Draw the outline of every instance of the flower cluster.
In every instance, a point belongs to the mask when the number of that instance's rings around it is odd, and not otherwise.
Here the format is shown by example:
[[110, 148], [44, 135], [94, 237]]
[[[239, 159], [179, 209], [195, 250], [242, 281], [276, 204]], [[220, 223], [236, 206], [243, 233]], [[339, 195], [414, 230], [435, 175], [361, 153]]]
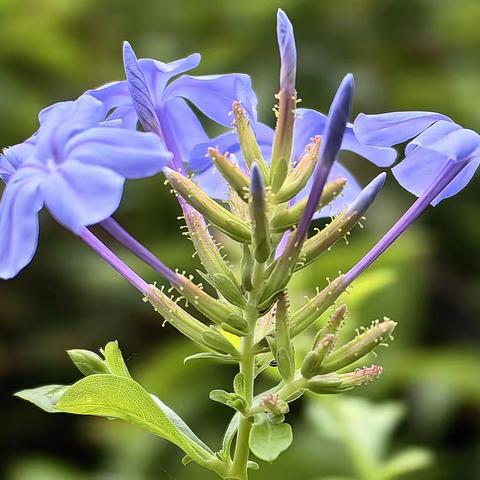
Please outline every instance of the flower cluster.
[[[373, 380], [383, 371], [378, 365], [364, 366], [359, 361], [392, 335], [396, 323], [388, 319], [374, 322], [370, 328], [342, 346], [338, 335], [348, 311], [338, 297], [431, 205], [457, 193], [469, 182], [480, 163], [480, 137], [442, 115], [423, 111], [360, 116], [349, 124], [355, 81], [350, 73], [343, 78], [327, 115], [308, 109], [298, 109], [295, 81], [297, 55], [292, 24], [281, 9], [276, 20], [281, 65], [275, 130], [257, 120], [257, 100], [249, 77], [244, 74], [193, 76], [185, 74], [200, 64], [198, 53], [169, 63], [137, 58], [129, 43], [124, 43], [125, 80], [87, 91], [76, 100], [56, 104], [41, 111], [38, 131], [25, 142], [5, 150], [0, 159], [0, 176], [6, 184], [0, 206], [0, 277], [12, 278], [31, 261], [37, 246], [39, 210], [44, 206], [59, 223], [74, 233], [141, 292], [163, 318], [203, 350], [189, 359], [208, 359], [239, 365], [232, 391], [212, 390], [210, 398], [235, 410], [220, 451], [213, 453], [172, 410], [132, 379], [116, 343], [111, 341], [99, 354], [77, 349], [68, 353], [85, 378], [70, 386], [46, 386], [17, 394], [46, 410], [120, 418], [134, 423], [176, 444], [186, 455], [184, 463], [193, 461], [226, 479], [246, 480], [249, 470], [259, 466], [250, 460], [250, 452], [269, 461], [291, 444], [291, 427], [284, 421], [291, 402], [308, 392], [318, 394], [344, 392]], [[340, 150], [348, 150], [381, 168], [393, 166], [397, 153], [393, 146], [406, 141], [405, 158], [391, 169], [398, 182], [419, 198], [366, 255], [297, 310], [291, 311], [287, 289], [294, 273], [317, 259], [361, 220], [385, 183], [387, 172], [380, 173], [363, 189], [338, 158]], [[212, 296], [190, 277], [177, 273], [155, 256], [112, 217], [120, 203], [124, 180], [156, 175], [162, 171], [178, 199], [192, 241], [204, 269], [200, 274], [217, 294]], [[199, 320], [161, 290], [147, 283], [93, 234], [89, 227], [97, 224], [151, 267], [200, 313]], [[242, 246], [243, 254], [238, 274], [225, 260], [212, 234], [217, 229]], [[279, 382], [272, 390], [255, 394], [254, 379], [271, 364], [277, 367]], [[294, 337], [316, 328], [310, 352], [295, 352]], [[195, 110], [227, 130], [221, 135], [210, 139]], [[308, 236], [313, 219], [332, 215], [325, 228]], [[334, 305], [329, 321], [319, 329], [320, 318]], [[267, 457], [257, 446], [269, 442]]]

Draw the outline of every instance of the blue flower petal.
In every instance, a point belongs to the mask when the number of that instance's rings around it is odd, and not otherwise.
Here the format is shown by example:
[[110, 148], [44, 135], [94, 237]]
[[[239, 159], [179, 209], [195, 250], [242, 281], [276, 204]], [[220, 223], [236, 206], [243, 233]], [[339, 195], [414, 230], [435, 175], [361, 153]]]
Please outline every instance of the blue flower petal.
[[252, 88], [250, 77], [244, 74], [227, 74], [223, 75], [200, 76], [196, 77], [185, 75], [172, 82], [167, 88], [165, 92], [165, 98], [179, 97], [183, 97], [189, 100], [207, 116], [216, 122], [226, 126], [231, 126], [232, 122], [232, 118], [230, 114], [233, 101], [241, 101], [252, 122], [256, 122], [256, 111], [257, 101], [256, 96]]
[[[294, 160], [297, 161], [303, 153], [305, 148], [315, 135], [321, 135], [324, 133], [327, 117], [321, 113], [308, 109], [298, 109], [298, 117], [295, 122], [294, 141]], [[397, 154], [395, 150], [391, 148], [368, 145], [361, 143], [356, 137], [351, 123], [347, 123], [341, 147], [341, 149], [351, 151], [365, 158], [378, 166], [383, 167], [390, 166], [395, 160]]]
[[0, 204], [0, 277], [4, 279], [12, 278], [30, 262], [36, 251], [38, 240], [38, 213], [43, 204], [41, 186], [45, 174], [36, 166], [32, 164], [32, 167], [25, 166], [18, 170], [10, 179], [4, 191]]
[[197, 117], [188, 104], [182, 98], [176, 97], [168, 100], [164, 105], [162, 109], [162, 115], [169, 126], [169, 130], [172, 135], [179, 154], [183, 162], [188, 162], [192, 149], [199, 144], [203, 144], [208, 141], [208, 137]]
[[103, 104], [98, 100], [89, 95], [83, 95], [75, 101], [61, 102], [49, 109], [47, 113], [41, 114], [41, 125], [36, 137], [37, 158], [47, 161], [49, 159], [56, 161], [61, 161], [65, 145], [71, 137], [91, 127], [97, 126], [104, 119], [105, 115]]
[[34, 144], [32, 139], [27, 140], [27, 141], [5, 149], [0, 157], [0, 177], [6, 184], [16, 171], [22, 163], [30, 159], [34, 156], [35, 150]]
[[124, 178], [112, 170], [97, 165], [86, 165], [77, 161], [67, 161], [53, 168], [45, 181], [43, 190], [46, 206], [54, 218], [67, 228], [78, 234], [85, 226], [98, 223], [111, 216], [119, 206], [123, 190]]
[[470, 159], [470, 162], [454, 180], [442, 191], [432, 203], [432, 205], [438, 204], [441, 200], [453, 196], [466, 186], [473, 176], [479, 164], [480, 146], [480, 136], [471, 130], [465, 129], [451, 122], [438, 122], [423, 133], [407, 146], [407, 154], [404, 160], [392, 169], [393, 173], [400, 184], [406, 189], [415, 195], [420, 196], [437, 177], [444, 166], [449, 160], [457, 161]]
[[125, 81], [117, 81], [115, 82], [111, 82], [95, 89], [88, 90], [85, 94], [92, 96], [98, 100], [101, 101], [104, 107], [107, 112], [113, 108], [120, 106], [133, 106], [127, 82]]
[[358, 115], [354, 122], [354, 129], [356, 137], [363, 143], [369, 145], [382, 146], [386, 147], [396, 145], [413, 138], [434, 123], [440, 120], [451, 121], [449, 117], [435, 112], [408, 111], [402, 112], [392, 112], [383, 114], [367, 115], [362, 113]]
[[165, 150], [163, 143], [158, 136], [152, 133], [148, 133], [131, 130], [123, 130], [113, 127], [99, 127], [89, 129], [73, 137], [67, 144], [65, 148], [65, 157], [81, 162], [86, 165], [97, 165], [110, 169], [127, 178], [141, 178], [150, 176], [160, 172], [171, 159], [172, 155]]

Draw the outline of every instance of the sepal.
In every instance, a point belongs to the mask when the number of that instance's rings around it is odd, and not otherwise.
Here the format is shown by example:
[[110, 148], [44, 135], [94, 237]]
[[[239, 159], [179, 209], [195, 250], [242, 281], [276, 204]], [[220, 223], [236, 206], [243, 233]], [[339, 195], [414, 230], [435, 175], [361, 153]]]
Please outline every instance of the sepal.
[[167, 167], [163, 170], [167, 178], [174, 190], [179, 195], [189, 204], [208, 219], [216, 227], [235, 240], [242, 243], [250, 243], [251, 239], [250, 228], [248, 224], [221, 206], [200, 189], [193, 181], [179, 173]]
[[250, 184], [249, 178], [245, 175], [237, 165], [231, 161], [227, 154], [222, 154], [217, 148], [209, 148], [208, 153], [212, 159], [217, 169], [231, 187], [238, 195], [242, 200], [247, 201]]
[[241, 102], [235, 101], [232, 105], [232, 109], [235, 120], [235, 125], [239, 141], [241, 151], [247, 165], [251, 168], [257, 162], [267, 183], [269, 179], [269, 171], [262, 154], [249, 120]]
[[[305, 198], [286, 209], [281, 211], [273, 217], [271, 224], [272, 230], [276, 233], [281, 233], [287, 230], [293, 226], [299, 223], [307, 204], [307, 198]], [[339, 178], [327, 183], [324, 188], [317, 206], [317, 211], [332, 202], [344, 190], [347, 181], [343, 178]]]
[[292, 170], [287, 177], [284, 184], [280, 190], [272, 195], [272, 202], [277, 204], [286, 202], [290, 200], [294, 197], [306, 186], [314, 171], [317, 163], [321, 142], [321, 136], [316, 136], [312, 138], [312, 142], [308, 144], [302, 157], [298, 163]]

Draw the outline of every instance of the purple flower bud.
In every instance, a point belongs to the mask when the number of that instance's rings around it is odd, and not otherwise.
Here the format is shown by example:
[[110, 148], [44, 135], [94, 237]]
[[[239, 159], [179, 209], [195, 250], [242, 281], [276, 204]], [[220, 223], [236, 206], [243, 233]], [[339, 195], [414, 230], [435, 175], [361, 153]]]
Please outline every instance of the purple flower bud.
[[280, 80], [280, 89], [289, 94], [293, 94], [295, 90], [295, 84], [297, 57], [293, 27], [285, 12], [278, 8], [277, 17], [277, 35], [281, 61]]
[[303, 240], [306, 234], [311, 221], [315, 212], [329, 174], [332, 167], [336, 159], [341, 146], [352, 103], [354, 91], [354, 82], [353, 75], [349, 74], [344, 77], [339, 87], [331, 105], [320, 151], [320, 158], [315, 170], [313, 180], [313, 184], [303, 216], [298, 228], [296, 236], [298, 240]]

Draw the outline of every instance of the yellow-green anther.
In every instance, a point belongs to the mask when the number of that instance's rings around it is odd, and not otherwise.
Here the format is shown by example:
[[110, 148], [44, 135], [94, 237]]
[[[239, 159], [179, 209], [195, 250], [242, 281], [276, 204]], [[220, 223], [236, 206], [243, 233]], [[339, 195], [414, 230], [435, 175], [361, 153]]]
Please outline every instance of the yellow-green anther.
[[385, 173], [382, 173], [369, 183], [349, 207], [322, 230], [305, 241], [300, 256], [302, 261], [297, 264], [296, 269], [298, 270], [310, 264], [331, 247], [340, 239], [348, 235], [350, 231], [362, 218], [365, 213], [373, 202], [383, 186], [386, 178]]
[[275, 350], [274, 355], [276, 360], [279, 372], [285, 381], [289, 381], [293, 378], [295, 371], [295, 357], [293, 345], [290, 338], [289, 313], [289, 300], [286, 292], [284, 291], [279, 296], [276, 307], [275, 324], [275, 338], [274, 336]]
[[307, 184], [312, 175], [318, 160], [318, 156], [321, 143], [321, 136], [316, 136], [312, 138], [312, 142], [308, 144], [302, 157], [298, 163], [291, 171], [287, 177], [283, 186], [279, 191], [272, 195], [272, 202], [277, 204], [287, 202], [300, 192]]
[[78, 349], [67, 350], [68, 355], [71, 359], [80, 372], [86, 376], [96, 374], [106, 374], [111, 373], [108, 367], [104, 361], [99, 355], [94, 352], [88, 350]]
[[304, 378], [310, 378], [320, 373], [321, 373], [321, 367], [327, 355], [331, 350], [336, 340], [336, 335], [332, 334], [328, 334], [321, 338], [316, 344], [313, 350], [307, 353], [301, 367], [301, 373]]
[[239, 354], [238, 350], [235, 347], [227, 338], [214, 327], [210, 327], [205, 330], [202, 334], [202, 338], [204, 343], [210, 348], [215, 351], [219, 353], [228, 354], [235, 358], [237, 358]]
[[318, 375], [308, 380], [306, 385], [308, 389], [315, 393], [322, 394], [330, 394], [341, 393], [352, 389], [358, 386], [364, 385], [376, 379], [383, 371], [382, 367], [375, 365], [370, 366], [357, 369], [353, 372], [342, 374], [338, 374]]
[[225, 323], [235, 328], [237, 332], [248, 333], [249, 326], [242, 316], [241, 311], [218, 300], [212, 297], [186, 277], [182, 275], [177, 274], [177, 282], [171, 282], [180, 293], [203, 314], [209, 319], [220, 326]]
[[235, 279], [230, 266], [225, 262], [221, 253], [221, 247], [213, 238], [210, 233], [204, 218], [199, 212], [185, 202], [182, 207], [186, 224], [189, 232], [189, 236], [195, 248], [195, 251], [208, 274], [212, 275], [216, 273], [221, 273], [230, 277], [234, 282]]
[[[299, 223], [305, 209], [308, 199], [309, 198], [304, 198], [290, 207], [279, 212], [271, 221], [271, 228], [276, 233], [280, 233]], [[333, 201], [343, 190], [346, 184], [346, 179], [340, 178], [332, 181], [326, 184], [322, 192], [317, 208], [319, 210]]]
[[327, 373], [339, 370], [357, 361], [380, 345], [382, 342], [390, 337], [397, 324], [397, 323], [388, 319], [381, 322], [377, 321], [367, 330], [343, 346], [335, 350], [328, 356], [321, 369], [321, 373]]
[[257, 163], [253, 163], [251, 171], [250, 190], [249, 203], [252, 226], [252, 241], [255, 259], [261, 263], [266, 262], [270, 256], [272, 249], [270, 234], [270, 230], [268, 214], [268, 207], [265, 187], [261, 172]]
[[343, 275], [340, 275], [314, 297], [295, 312], [292, 315], [290, 322], [291, 326], [290, 333], [292, 338], [293, 338], [315, 323], [319, 318], [336, 300], [345, 290], [348, 286], [343, 280]]
[[240, 198], [247, 202], [250, 181], [249, 183], [249, 178], [244, 174], [238, 166], [229, 159], [227, 155], [222, 154], [217, 148], [209, 148], [208, 152], [214, 163], [217, 169], [234, 191], [238, 194]]
[[232, 105], [232, 109], [235, 120], [235, 124], [242, 154], [247, 165], [250, 167], [257, 162], [267, 183], [269, 179], [269, 169], [264, 159], [247, 115], [240, 101], [234, 101]]
[[252, 283], [253, 267], [253, 259], [249, 245], [243, 244], [243, 251], [241, 267], [241, 272], [242, 284], [243, 288], [247, 291], [251, 291], [253, 287]]
[[206, 344], [202, 336], [204, 332], [208, 331], [208, 327], [181, 308], [176, 302], [172, 300], [160, 290], [153, 285], [150, 285], [150, 290], [148, 294], [145, 298], [164, 319], [188, 338], [206, 348]]
[[251, 243], [251, 238], [250, 228], [247, 223], [240, 219], [224, 208], [211, 198], [192, 181], [188, 178], [166, 166], [164, 172], [173, 189], [189, 204], [202, 214], [214, 225], [220, 230], [235, 240], [242, 243]]
[[246, 299], [237, 283], [231, 280], [231, 278], [225, 275], [221, 274], [214, 274], [209, 277], [214, 286], [217, 290], [228, 302], [241, 308], [244, 308], [246, 304]]

